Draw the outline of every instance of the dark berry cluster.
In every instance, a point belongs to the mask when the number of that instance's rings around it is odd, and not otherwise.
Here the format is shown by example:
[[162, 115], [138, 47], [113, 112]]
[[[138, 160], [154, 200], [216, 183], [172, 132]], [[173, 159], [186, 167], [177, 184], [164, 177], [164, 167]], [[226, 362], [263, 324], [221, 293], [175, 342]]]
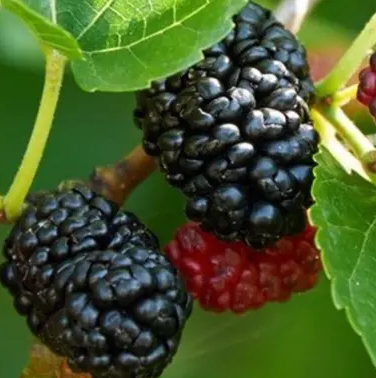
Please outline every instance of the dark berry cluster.
[[4, 250], [6, 261], [1, 267], [1, 282], [11, 291], [18, 312], [26, 317], [30, 328], [51, 350], [68, 358], [70, 366], [77, 371], [90, 372], [94, 378], [150, 378], [159, 376], [176, 352], [184, 325], [191, 312], [191, 299], [176, 271], [169, 261], [159, 250], [158, 240], [133, 214], [122, 211], [115, 205], [83, 186], [30, 196], [28, 205], [5, 243]]
[[369, 60], [369, 66], [361, 71], [359, 75], [359, 82], [357, 96], [358, 101], [369, 108], [369, 110], [374, 119], [376, 120], [376, 51], [371, 56]]
[[182, 227], [176, 232], [175, 239], [166, 245], [165, 250], [171, 260], [179, 270], [186, 281], [187, 288], [203, 309], [218, 312], [229, 310], [235, 313], [242, 313], [250, 309], [255, 309], [261, 307], [268, 302], [283, 302], [288, 300], [293, 293], [303, 292], [313, 288], [316, 284], [321, 267], [319, 252], [315, 247], [314, 242], [315, 229], [308, 225], [302, 233], [296, 236], [285, 237], [261, 253], [255, 250], [241, 242], [228, 243], [217, 239], [212, 235], [203, 231], [197, 224], [189, 223]]
[[312, 181], [313, 154], [317, 151], [318, 136], [309, 117], [308, 103], [314, 93], [304, 49], [294, 36], [275, 20], [271, 12], [254, 3], [250, 2], [234, 19], [235, 27], [227, 37], [204, 52], [204, 59], [192, 67], [164, 80], [152, 83], [149, 89], [140, 91], [137, 95], [137, 104], [134, 114], [136, 123], [143, 131], [143, 145], [147, 153], [158, 158], [161, 168], [170, 184], [182, 190], [187, 197], [186, 213], [189, 219], [200, 223], [203, 228], [224, 240], [242, 240], [256, 248], [261, 248], [287, 235], [291, 235], [303, 230], [305, 226], [305, 208], [310, 205], [310, 189]]

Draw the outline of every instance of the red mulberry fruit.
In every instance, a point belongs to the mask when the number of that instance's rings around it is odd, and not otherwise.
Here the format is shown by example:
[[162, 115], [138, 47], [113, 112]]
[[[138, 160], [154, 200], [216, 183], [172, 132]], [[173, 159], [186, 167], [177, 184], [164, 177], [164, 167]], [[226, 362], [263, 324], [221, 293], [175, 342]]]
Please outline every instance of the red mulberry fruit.
[[229, 310], [235, 313], [242, 313], [250, 309], [256, 309], [268, 302], [283, 302], [288, 300], [293, 293], [307, 291], [315, 286], [321, 266], [318, 251], [315, 247], [313, 239], [315, 231], [311, 226], [307, 226], [303, 233], [296, 236], [283, 238], [274, 245], [262, 251], [255, 250], [241, 242], [228, 243], [216, 239], [213, 235], [202, 230], [197, 224], [189, 223], [177, 231], [175, 239], [166, 245], [165, 250], [167, 255], [185, 278], [187, 288], [203, 309], [218, 312]]
[[374, 52], [370, 58], [369, 63], [369, 67], [365, 68], [360, 72], [359, 77], [359, 82], [357, 96], [358, 101], [364, 105], [368, 107], [371, 114], [376, 121], [376, 52]]

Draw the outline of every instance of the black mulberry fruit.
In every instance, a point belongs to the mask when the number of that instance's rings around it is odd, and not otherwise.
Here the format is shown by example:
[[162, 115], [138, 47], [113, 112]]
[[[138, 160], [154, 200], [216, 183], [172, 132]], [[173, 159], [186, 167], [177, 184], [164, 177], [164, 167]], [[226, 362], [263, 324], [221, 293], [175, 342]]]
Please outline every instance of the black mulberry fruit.
[[16, 310], [27, 318], [29, 329], [53, 351], [68, 358], [70, 366], [76, 371], [89, 372], [96, 378], [158, 377], [173, 357], [177, 349], [184, 325], [191, 312], [192, 301], [176, 271], [169, 261], [159, 250], [159, 243], [155, 235], [143, 225], [135, 215], [121, 210], [117, 206], [83, 186], [70, 189], [64, 189], [32, 195], [28, 199], [28, 205], [5, 242], [3, 251], [6, 261], [0, 268], [1, 282], [13, 294]]
[[254, 3], [250, 2], [234, 19], [235, 27], [226, 38], [205, 51], [203, 60], [186, 70], [161, 81], [153, 82], [150, 88], [138, 92], [134, 116], [136, 124], [143, 132], [143, 145], [146, 153], [157, 158], [168, 182], [181, 190], [187, 197], [186, 213], [188, 217], [221, 239], [231, 241], [242, 240], [255, 248], [263, 248], [284, 236], [296, 234], [304, 229], [306, 208], [311, 204], [310, 189], [313, 178], [312, 171], [314, 164], [312, 157], [317, 150], [318, 136], [309, 117], [309, 104], [314, 94], [314, 89], [309, 73], [305, 50], [293, 35], [277, 22], [271, 12]]

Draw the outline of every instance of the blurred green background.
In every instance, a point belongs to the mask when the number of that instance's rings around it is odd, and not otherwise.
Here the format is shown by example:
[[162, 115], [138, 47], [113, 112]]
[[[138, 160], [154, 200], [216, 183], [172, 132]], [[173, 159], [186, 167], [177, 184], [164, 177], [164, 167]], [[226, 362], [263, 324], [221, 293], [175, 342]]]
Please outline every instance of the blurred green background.
[[[181, 347], [173, 363], [165, 372], [164, 378], [229, 378], [275, 378], [279, 377], [300, 378], [367, 378], [376, 377], [376, 372], [360, 340], [347, 323], [344, 313], [334, 310], [330, 296], [330, 286], [324, 276], [315, 291], [296, 297], [286, 305], [268, 305], [264, 309], [241, 316], [207, 314], [196, 309], [186, 329]], [[132, 124], [131, 115], [133, 100], [133, 94], [89, 94], [82, 92], [68, 75], [63, 91], [50, 141], [33, 189], [53, 188], [62, 180], [88, 176], [94, 166], [113, 162], [138, 143], [140, 134]], [[2, 10], [0, 19], [0, 192], [5, 193], [19, 164], [30, 133], [37, 107], [42, 84], [42, 60], [34, 40], [19, 21]], [[321, 1], [299, 35], [312, 54], [320, 47], [319, 68], [330, 58], [321, 51], [331, 52], [334, 47], [348, 45], [376, 9], [375, 0], [327, 0]], [[160, 237], [162, 242], [168, 241], [177, 226], [184, 222], [182, 198], [177, 192], [166, 185], [160, 175], [155, 174], [133, 194], [127, 205], [129, 209], [135, 211]], [[31, 339], [24, 322], [14, 311], [9, 295], [0, 288], [0, 378], [17, 378], [26, 362]], [[372, 129], [369, 119], [361, 115], [359, 123]], [[8, 232], [4, 225], [0, 230], [1, 239]]]

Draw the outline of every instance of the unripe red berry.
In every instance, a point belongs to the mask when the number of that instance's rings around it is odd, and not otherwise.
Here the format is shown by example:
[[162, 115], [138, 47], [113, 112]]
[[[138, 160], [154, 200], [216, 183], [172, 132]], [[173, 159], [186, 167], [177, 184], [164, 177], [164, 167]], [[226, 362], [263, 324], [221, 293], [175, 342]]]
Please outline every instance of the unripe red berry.
[[376, 120], [376, 52], [374, 52], [369, 60], [369, 66], [365, 68], [360, 72], [359, 77], [359, 82], [357, 94], [357, 98], [359, 102], [368, 107], [371, 114]]
[[228, 243], [217, 239], [212, 234], [205, 232], [195, 223], [188, 223], [177, 230], [174, 240], [167, 244], [165, 248], [166, 253], [186, 281], [187, 288], [203, 309], [218, 312], [229, 310], [235, 313], [242, 313], [250, 309], [256, 309], [268, 302], [283, 302], [288, 300], [294, 292], [303, 292], [315, 287], [321, 266], [319, 253], [314, 244], [315, 229], [309, 226], [299, 235], [282, 239], [274, 245], [261, 251], [253, 249], [241, 242]]

